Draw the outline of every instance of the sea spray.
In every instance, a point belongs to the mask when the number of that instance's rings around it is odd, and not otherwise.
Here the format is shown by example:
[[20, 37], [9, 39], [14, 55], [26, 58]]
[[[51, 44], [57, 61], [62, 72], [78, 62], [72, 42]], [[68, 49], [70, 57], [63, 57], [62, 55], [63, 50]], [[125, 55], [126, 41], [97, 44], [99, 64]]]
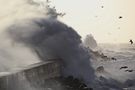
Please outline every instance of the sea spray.
[[[0, 24], [2, 25], [1, 28], [1, 33], [5, 37], [0, 40], [3, 40], [5, 44], [3, 46], [7, 45], [7, 49], [6, 54], [8, 53], [10, 57], [6, 59], [7, 63], [6, 64], [10, 62], [10, 60], [15, 60], [19, 60], [17, 64], [16, 62], [12, 63], [19, 66], [23, 63], [21, 62], [29, 62], [29, 60], [31, 60], [30, 62], [34, 63], [38, 60], [43, 61], [50, 56], [58, 58], [61, 58], [62, 67], [61, 68], [62, 74], [64, 77], [71, 76], [71, 75], [82, 80], [84, 82], [91, 87], [92, 87], [95, 79], [94, 71], [92, 67], [91, 66], [91, 62], [90, 60], [91, 58], [86, 49], [82, 44], [81, 38], [73, 28], [69, 27], [56, 19], [57, 15], [56, 10], [51, 9], [51, 8], [46, 6], [41, 2], [35, 1], [37, 2], [33, 1], [28, 2], [27, 0], [16, 0], [12, 2], [10, 0], [7, 1], [7, 9], [3, 4], [2, 6], [4, 9], [2, 14], [0, 17], [6, 16], [1, 20]], [[6, 2], [3, 0], [2, 4]], [[29, 57], [29, 59], [27, 55], [31, 55]], [[5, 38], [6, 40], [8, 42], [5, 42]], [[4, 48], [5, 51], [5, 47], [1, 47]]]
[[91, 50], [95, 50], [98, 46], [96, 41], [92, 35], [93, 34], [90, 34], [86, 36], [83, 42], [84, 46], [90, 48]]
[[37, 1], [35, 2], [31, 0], [0, 0], [0, 13], [1, 11], [0, 18], [0, 72], [5, 71], [12, 71], [14, 69], [21, 68], [31, 64], [39, 62], [38, 58], [39, 59], [36, 55], [37, 54], [32, 53], [33, 51], [29, 48], [21, 44], [17, 44], [12, 42], [12, 40], [8, 37], [7, 37], [5, 33], [4, 33], [9, 26], [15, 22], [19, 20], [30, 18], [37, 17], [45, 17], [48, 10], [44, 7], [42, 6], [41, 8], [40, 4], [37, 3]]
[[7, 36], [3, 33], [0, 33], [0, 73], [2, 72], [6, 72], [19, 69], [28, 65], [39, 62], [39, 59], [36, 54], [32, 53], [32, 50], [29, 48], [23, 45], [19, 44], [14, 44], [11, 40], [10, 38], [6, 37]]
[[90, 57], [90, 56], [83, 45], [82, 44], [81, 38], [77, 33], [76, 31], [75, 31], [70, 27], [54, 19], [35, 18], [34, 19], [26, 21], [23, 21], [24, 25], [18, 23], [10, 26], [7, 31], [6, 33], [8, 33], [9, 37], [13, 39], [13, 42], [20, 43], [21, 43], [32, 49], [34, 50], [32, 51], [37, 51], [40, 55], [41, 60], [45, 60], [46, 56], [45, 54], [47, 54], [48, 50], [50, 55], [51, 54], [55, 56], [55, 57], [60, 58], [62, 59], [61, 64], [62, 62], [62, 75], [66, 77], [71, 75], [82, 80], [89, 85], [93, 83], [94, 77], [95, 79], [94, 71], [91, 66]]
[[[0, 3], [0, 13], [1, 11], [0, 17], [1, 21], [0, 19], [0, 71], [10, 71], [14, 69], [21, 68], [31, 64], [39, 62], [39, 57], [37, 57], [36, 53], [33, 53], [32, 49], [29, 48], [22, 44], [13, 42], [13, 40], [6, 35], [8, 34], [5, 33], [8, 27], [12, 25], [12, 27], [14, 23], [18, 23], [18, 21], [23, 21], [19, 24], [24, 25], [23, 20], [29, 21], [27, 19], [33, 18], [46, 17], [56, 19], [58, 15], [59, 16], [55, 9], [54, 9], [50, 7], [49, 6], [46, 0], [5, 0], [1, 0]], [[49, 57], [52, 57], [46, 54], [44, 55], [47, 55], [49, 59]], [[27, 25], [30, 26], [34, 26], [32, 25]], [[24, 26], [23, 26], [21, 27], [26, 27]], [[30, 31], [30, 30], [31, 29], [27, 30]], [[26, 36], [26, 33], [25, 34]]]

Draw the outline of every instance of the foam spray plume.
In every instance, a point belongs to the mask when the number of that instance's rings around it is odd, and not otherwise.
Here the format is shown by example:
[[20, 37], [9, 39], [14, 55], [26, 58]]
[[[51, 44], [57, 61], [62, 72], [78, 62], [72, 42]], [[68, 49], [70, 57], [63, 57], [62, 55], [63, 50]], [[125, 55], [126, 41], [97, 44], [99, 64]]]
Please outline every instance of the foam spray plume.
[[[12, 42], [13, 46], [19, 45], [24, 48], [29, 50], [30, 55], [32, 56], [27, 59], [28, 60], [30, 60], [32, 58], [36, 59], [40, 59], [42, 61], [46, 60], [47, 55], [50, 55], [59, 58], [61, 58], [62, 68], [61, 66], [62, 72], [62, 74], [64, 77], [72, 75], [73, 76], [82, 80], [88, 85], [91, 87], [93, 86], [95, 76], [94, 74], [94, 70], [92, 69], [90, 60], [90, 56], [83, 45], [82, 44], [81, 38], [73, 28], [69, 27], [56, 19], [55, 15], [50, 14], [49, 15], [47, 11], [44, 11], [37, 9], [35, 11], [35, 7], [40, 3], [36, 4], [35, 4], [36, 2], [33, 3], [24, 5], [28, 7], [26, 8], [30, 8], [26, 14], [26, 15], [22, 16], [24, 15], [19, 15], [25, 12], [23, 11], [16, 14], [15, 13], [16, 16], [11, 19], [8, 16], [7, 19], [8, 23], [10, 20], [10, 23], [6, 24], [9, 26], [5, 28], [4, 29], [2, 33], [6, 36], [3, 37], [5, 37]], [[39, 55], [34, 55], [38, 52]], [[17, 58], [21, 60], [22, 57]], [[18, 56], [19, 55], [14, 55], [14, 57]], [[16, 0], [16, 1], [20, 3], [20, 1]], [[49, 11], [51, 9], [45, 9]], [[26, 5], [30, 5], [29, 7]], [[23, 10], [22, 8], [19, 10]], [[6, 21], [5, 19], [5, 23], [7, 23]], [[35, 5], [34, 6], [31, 6], [31, 5]], [[33, 8], [34, 8], [34, 9], [30, 9]]]
[[97, 48], [97, 46], [98, 46], [96, 41], [92, 35], [93, 34], [88, 34], [90, 35], [87, 35], [83, 42], [85, 46], [93, 50]]

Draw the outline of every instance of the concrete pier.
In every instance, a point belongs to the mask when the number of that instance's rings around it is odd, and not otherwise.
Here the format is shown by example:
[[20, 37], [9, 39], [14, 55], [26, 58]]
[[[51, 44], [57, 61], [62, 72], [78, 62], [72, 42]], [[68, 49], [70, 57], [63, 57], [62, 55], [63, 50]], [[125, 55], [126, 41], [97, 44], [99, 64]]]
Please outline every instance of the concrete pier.
[[[2, 74], [4, 75], [0, 75], [0, 90], [48, 90], [48, 88], [56, 87], [59, 86], [59, 82], [55, 79], [61, 76], [60, 73], [60, 64], [58, 62], [50, 61], [46, 61], [48, 62], [43, 62], [31, 65], [18, 71]], [[57, 88], [55, 89], [57, 90]], [[60, 90], [59, 88], [58, 90]]]

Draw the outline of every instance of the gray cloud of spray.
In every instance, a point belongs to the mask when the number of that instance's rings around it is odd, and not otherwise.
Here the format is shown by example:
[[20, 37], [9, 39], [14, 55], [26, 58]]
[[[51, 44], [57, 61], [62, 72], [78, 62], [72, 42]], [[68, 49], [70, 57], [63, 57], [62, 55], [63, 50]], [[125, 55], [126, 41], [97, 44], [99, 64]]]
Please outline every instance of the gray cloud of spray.
[[[13, 67], [15, 64], [15, 67], [25, 66], [34, 63], [38, 62], [39, 59], [43, 61], [47, 59], [47, 58], [51, 56], [52, 57], [61, 58], [62, 68], [62, 75], [65, 76], [73, 75], [74, 77], [82, 79], [86, 84], [90, 86], [94, 81], [95, 76], [93, 68], [91, 67], [90, 56], [83, 45], [82, 44], [81, 37], [70, 27], [60, 22], [56, 19], [57, 17], [57, 13], [53, 9], [44, 7], [45, 4], [41, 4], [43, 3], [35, 0], [34, 1], [18, 0], [5, 0], [7, 1], [2, 0], [0, 3], [7, 3], [7, 7], [3, 10], [2, 9], [3, 13], [0, 17], [2, 19], [0, 23], [2, 26], [0, 27], [1, 29], [1, 42], [0, 53], [2, 53], [0, 57], [4, 59], [0, 60], [0, 61], [5, 68], [9, 68], [9, 66]], [[5, 7], [4, 5], [1, 7]], [[8, 12], [6, 11], [9, 10]]]
[[24, 24], [18, 22], [18, 23], [13, 25], [8, 28], [7, 32], [10, 37], [16, 42], [24, 44], [40, 54], [40, 59], [42, 60], [46, 60], [46, 53], [47, 55], [50, 54], [54, 56], [54, 57], [61, 58], [62, 60], [62, 75], [65, 76], [73, 75], [74, 77], [79, 78], [83, 80], [88, 84], [91, 84], [93, 81], [95, 77], [94, 75], [94, 71], [91, 66], [90, 59], [90, 57], [88, 53], [85, 49], [82, 44], [81, 37], [70, 27], [69, 27], [62, 23], [54, 19], [50, 19], [36, 18], [38, 19], [34, 19], [26, 21], [20, 21], [24, 23]]
[[[30, 52], [33, 52], [27, 47], [21, 44], [14, 44], [12, 41], [12, 39], [8, 38], [4, 32], [1, 32], [0, 35], [0, 75], [2, 71], [3, 72], [6, 72], [21, 68], [22, 67], [38, 62], [39, 62], [38, 60], [38, 56], [37, 58], [36, 54]], [[7, 30], [2, 30], [5, 31]]]

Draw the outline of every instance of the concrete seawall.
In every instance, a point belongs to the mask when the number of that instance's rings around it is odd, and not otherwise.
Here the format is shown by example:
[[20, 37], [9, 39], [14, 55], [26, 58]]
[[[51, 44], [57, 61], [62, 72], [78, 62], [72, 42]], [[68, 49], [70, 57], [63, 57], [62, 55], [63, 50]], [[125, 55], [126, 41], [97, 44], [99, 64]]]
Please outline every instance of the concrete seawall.
[[59, 90], [61, 89], [57, 89], [58, 88], [60, 88], [57, 86], [60, 86], [58, 81], [55, 79], [58, 77], [60, 77], [60, 64], [58, 62], [50, 61], [46, 61], [48, 62], [34, 64], [27, 67], [21, 70], [17, 71], [11, 73], [11, 72], [0, 76], [0, 90], [48, 90], [48, 88], [56, 87], [54, 88], [57, 88], [55, 90]]

